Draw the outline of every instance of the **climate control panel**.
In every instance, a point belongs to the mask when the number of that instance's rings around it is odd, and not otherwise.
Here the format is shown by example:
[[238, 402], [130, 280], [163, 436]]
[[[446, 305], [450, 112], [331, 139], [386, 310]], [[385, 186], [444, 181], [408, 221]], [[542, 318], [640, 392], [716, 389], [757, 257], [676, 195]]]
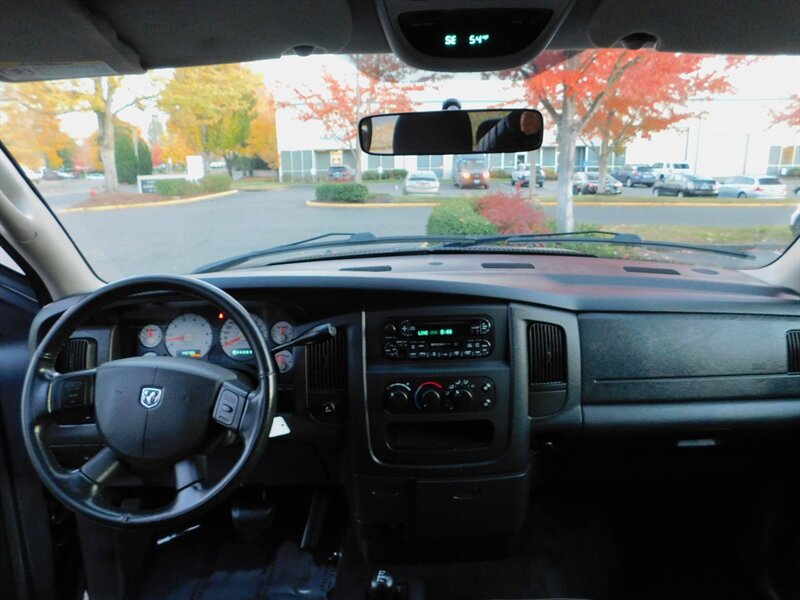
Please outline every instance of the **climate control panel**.
[[428, 379], [414, 379], [391, 381], [384, 387], [383, 404], [385, 410], [390, 413], [441, 413], [464, 412], [482, 412], [492, 410], [496, 403], [496, 392], [494, 383], [489, 377], [469, 376]]

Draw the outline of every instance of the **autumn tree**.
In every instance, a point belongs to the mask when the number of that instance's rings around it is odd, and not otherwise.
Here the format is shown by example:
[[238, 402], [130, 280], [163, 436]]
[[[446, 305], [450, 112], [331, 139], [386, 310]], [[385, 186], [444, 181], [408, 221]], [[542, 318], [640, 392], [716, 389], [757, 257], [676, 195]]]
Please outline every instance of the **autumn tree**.
[[29, 83], [9, 84], [3, 83], [0, 95], [0, 137], [21, 164], [34, 169], [44, 167], [55, 169], [63, 166], [63, 159], [58, 153], [74, 146], [75, 142], [62, 130], [59, 116], [64, 110], [67, 98], [58, 87], [49, 82], [33, 82]]
[[544, 52], [531, 62], [516, 69], [501, 72], [501, 76], [522, 83], [526, 99], [531, 105], [540, 104], [557, 127], [558, 177], [557, 227], [559, 231], [572, 231], [574, 227], [574, 217], [571, 180], [575, 167], [576, 145], [584, 128], [627, 71], [635, 65], [639, 59], [636, 53], [624, 50], [554, 51]]
[[[264, 136], [274, 135], [274, 110], [271, 133], [268, 125], [259, 121], [260, 115], [269, 120], [269, 102], [263, 99], [259, 105], [259, 97], [266, 94], [261, 77], [241, 64], [222, 65], [177, 69], [171, 81], [167, 84], [159, 101], [159, 107], [168, 115], [167, 128], [167, 155], [177, 161], [183, 162], [187, 154], [201, 154], [207, 166], [212, 154], [224, 156], [230, 173], [234, 157], [259, 149], [263, 151], [268, 144]], [[252, 150], [248, 150], [248, 144], [252, 144]]]
[[784, 124], [794, 128], [800, 128], [800, 94], [796, 94], [790, 97], [789, 103], [785, 110], [781, 112], [770, 111], [773, 125]]
[[263, 161], [271, 166], [277, 164], [278, 160], [277, 137], [275, 115], [275, 101], [272, 95], [266, 90], [262, 88], [257, 95], [256, 102], [256, 114], [250, 125], [250, 132], [245, 144], [245, 150], [250, 157], [258, 157]]
[[321, 91], [314, 91], [307, 87], [294, 89], [294, 95], [297, 99], [295, 106], [301, 121], [320, 121], [329, 137], [350, 151], [355, 160], [355, 177], [358, 182], [362, 180], [360, 153], [357, 131], [358, 122], [362, 117], [379, 112], [404, 112], [412, 109], [411, 92], [423, 89], [423, 83], [409, 81], [410, 75], [405, 65], [397, 60], [386, 62], [376, 59], [375, 55], [350, 55], [350, 59], [356, 69], [350, 77], [338, 77], [326, 72], [322, 77]]
[[[650, 139], [653, 133], [663, 131], [685, 119], [701, 116], [701, 112], [689, 105], [689, 101], [704, 99], [713, 94], [721, 94], [733, 91], [728, 76], [728, 70], [750, 59], [743, 57], [720, 58], [694, 54], [677, 54], [646, 50], [637, 52], [625, 51], [629, 56], [635, 56], [635, 62], [608, 93], [584, 126], [583, 138], [587, 145], [593, 148], [598, 157], [599, 175], [599, 193], [604, 193], [609, 160], [612, 155], [621, 153], [634, 138]], [[714, 68], [702, 68], [710, 60], [719, 62]]]

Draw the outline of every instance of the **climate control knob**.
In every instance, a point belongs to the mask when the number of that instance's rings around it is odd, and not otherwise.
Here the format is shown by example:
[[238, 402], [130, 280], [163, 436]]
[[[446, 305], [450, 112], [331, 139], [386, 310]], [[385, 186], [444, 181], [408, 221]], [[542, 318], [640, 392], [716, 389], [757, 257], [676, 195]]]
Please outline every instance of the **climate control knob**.
[[468, 408], [472, 401], [473, 397], [472, 393], [467, 389], [463, 388], [455, 389], [452, 395], [452, 404], [456, 410]]
[[397, 383], [389, 386], [385, 392], [385, 401], [388, 408], [392, 410], [404, 410], [408, 408], [410, 400], [410, 388], [405, 384]]
[[415, 393], [414, 400], [415, 407], [420, 411], [432, 408], [438, 408], [441, 398], [441, 393], [442, 385], [432, 381], [423, 383], [418, 387]]

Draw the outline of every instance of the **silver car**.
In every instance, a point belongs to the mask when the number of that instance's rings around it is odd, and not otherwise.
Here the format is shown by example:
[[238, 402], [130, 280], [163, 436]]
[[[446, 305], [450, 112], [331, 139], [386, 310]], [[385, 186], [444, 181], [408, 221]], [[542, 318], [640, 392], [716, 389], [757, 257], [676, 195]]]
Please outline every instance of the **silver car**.
[[404, 194], [420, 193], [425, 194], [439, 194], [440, 183], [435, 173], [431, 171], [416, 171], [408, 174], [404, 182], [403, 191]]
[[743, 198], [772, 199], [781, 199], [785, 198], [787, 192], [786, 187], [777, 177], [765, 175], [742, 175], [728, 178], [720, 186], [719, 193], [719, 197]]

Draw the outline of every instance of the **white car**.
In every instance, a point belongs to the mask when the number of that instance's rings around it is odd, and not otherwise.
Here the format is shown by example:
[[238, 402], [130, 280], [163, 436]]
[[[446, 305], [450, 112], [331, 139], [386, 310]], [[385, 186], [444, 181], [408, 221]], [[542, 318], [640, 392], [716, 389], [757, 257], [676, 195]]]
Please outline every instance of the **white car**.
[[431, 171], [416, 171], [408, 174], [404, 180], [403, 191], [404, 194], [420, 193], [423, 194], [439, 194], [440, 183], [435, 173]]
[[37, 181], [43, 178], [43, 169], [32, 169], [23, 166], [22, 169], [28, 179], [32, 181]]
[[787, 188], [777, 177], [766, 175], [741, 175], [728, 178], [721, 184], [719, 193], [720, 197], [744, 198], [769, 199], [782, 199], [786, 197], [787, 193]]
[[674, 173], [685, 174], [690, 174], [691, 168], [689, 164], [685, 162], [655, 162], [651, 166], [658, 181], [663, 181], [667, 175]]

